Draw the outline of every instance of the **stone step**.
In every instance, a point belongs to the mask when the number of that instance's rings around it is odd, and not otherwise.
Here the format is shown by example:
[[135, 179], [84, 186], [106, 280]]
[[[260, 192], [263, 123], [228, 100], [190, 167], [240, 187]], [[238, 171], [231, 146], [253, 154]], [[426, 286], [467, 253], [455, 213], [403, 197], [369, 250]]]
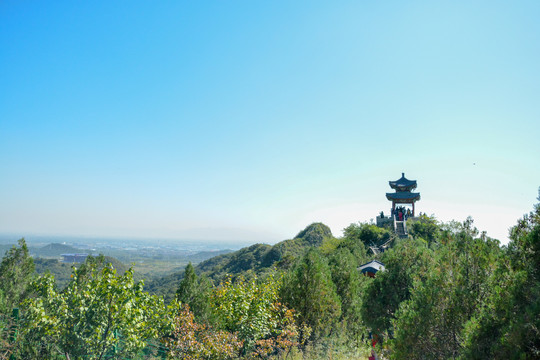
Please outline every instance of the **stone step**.
[[398, 236], [403, 238], [408, 236], [406, 230], [405, 231], [405, 226], [403, 221], [396, 221], [396, 227], [395, 231]]

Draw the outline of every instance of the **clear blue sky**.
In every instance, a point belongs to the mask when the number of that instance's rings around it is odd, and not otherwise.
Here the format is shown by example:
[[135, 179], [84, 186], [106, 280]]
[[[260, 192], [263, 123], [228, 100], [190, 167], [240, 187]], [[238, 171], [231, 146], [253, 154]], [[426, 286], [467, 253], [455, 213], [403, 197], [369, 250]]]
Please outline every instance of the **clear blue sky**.
[[536, 1], [93, 1], [30, 2], [9, 0], [0, 2], [0, 232], [24, 235], [38, 234], [175, 238], [231, 234], [271, 242], [291, 237], [311, 222], [320, 221], [330, 225], [336, 236], [351, 222], [367, 221], [391, 206], [385, 197], [389, 180], [397, 180], [403, 171], [409, 179], [416, 179], [422, 198], [416, 208], [445, 221], [473, 216], [479, 228], [506, 242], [507, 229], [537, 201], [540, 173], [540, 4]]

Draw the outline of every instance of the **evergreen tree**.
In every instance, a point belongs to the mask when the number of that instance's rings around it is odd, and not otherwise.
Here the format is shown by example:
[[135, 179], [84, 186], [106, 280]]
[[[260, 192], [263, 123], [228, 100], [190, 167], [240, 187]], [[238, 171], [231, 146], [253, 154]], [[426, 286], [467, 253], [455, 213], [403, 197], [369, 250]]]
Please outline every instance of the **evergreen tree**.
[[397, 246], [385, 252], [382, 259], [385, 265], [385, 271], [378, 272], [375, 278], [367, 286], [363, 294], [361, 313], [362, 319], [373, 332], [381, 336], [392, 329], [392, 321], [395, 320], [396, 313], [401, 303], [410, 298], [410, 294], [415, 280], [423, 280], [426, 276], [426, 272], [430, 262], [432, 254], [425, 244], [419, 241], [412, 241], [408, 240], [398, 244]]
[[305, 324], [311, 327], [313, 331], [313, 338], [321, 337], [329, 333], [339, 319], [341, 314], [341, 305], [339, 297], [336, 292], [336, 288], [332, 280], [330, 270], [326, 260], [317, 249], [311, 249], [304, 256], [290, 273], [285, 276], [283, 285], [281, 289], [281, 297], [289, 308], [294, 309], [297, 313], [300, 324]]
[[361, 303], [361, 295], [363, 283], [365, 280], [357, 268], [357, 260], [349, 250], [344, 247], [339, 247], [332, 255], [329, 262], [331, 271], [332, 279], [336, 287], [336, 291], [341, 301], [342, 314], [341, 319], [342, 323], [347, 327], [343, 330], [347, 330], [350, 339], [358, 339], [365, 331], [360, 315]]
[[211, 293], [211, 284], [207, 277], [202, 276], [200, 279], [196, 274], [194, 268], [191, 262], [185, 268], [184, 276], [179, 285], [177, 292], [177, 300], [182, 303], [188, 304], [195, 317], [198, 321], [207, 322], [210, 316], [209, 298]]
[[30, 285], [34, 275], [34, 264], [32, 259], [29, 255], [28, 249], [24, 237], [18, 241], [18, 247], [14, 246], [9, 250], [6, 253], [0, 264], [0, 288], [2, 291], [0, 302], [0, 313], [11, 312], [12, 308], [17, 307], [26, 297], [30, 290]]
[[184, 274], [177, 291], [177, 297], [178, 301], [187, 304], [191, 306], [196, 295], [197, 291], [197, 276], [195, 272], [194, 268], [191, 262], [185, 268]]
[[407, 226], [408, 232], [413, 238], [426, 240], [425, 241], [430, 244], [432, 243], [438, 238], [440, 231], [440, 226], [435, 217], [423, 214], [423, 215], [407, 221]]
[[537, 204], [533, 212], [521, 219], [516, 226], [512, 228], [510, 235], [510, 242], [505, 256], [501, 256], [497, 264], [496, 277], [490, 282], [491, 296], [486, 300], [487, 304], [477, 316], [471, 320], [468, 326], [469, 333], [466, 349], [466, 357], [474, 359], [527, 359], [540, 358], [540, 204]]
[[374, 224], [364, 223], [353, 223], [343, 230], [344, 232], [344, 236], [346, 239], [350, 239], [361, 242], [367, 247], [377, 245], [381, 245], [385, 243], [391, 239], [394, 234], [387, 229], [378, 227]]
[[435, 258], [427, 273], [424, 281], [415, 281], [411, 290], [410, 299], [401, 304], [396, 314], [395, 327], [395, 339], [393, 343], [394, 357], [398, 359], [405, 358], [420, 358], [429, 359], [456, 358], [463, 355], [466, 333], [464, 329], [466, 325], [484, 305], [491, 291], [488, 285], [492, 276], [496, 261], [500, 254], [499, 242], [486, 237], [476, 238], [471, 236], [478, 232], [472, 226], [472, 221], [468, 220], [460, 226], [459, 233], [446, 231], [442, 234]]

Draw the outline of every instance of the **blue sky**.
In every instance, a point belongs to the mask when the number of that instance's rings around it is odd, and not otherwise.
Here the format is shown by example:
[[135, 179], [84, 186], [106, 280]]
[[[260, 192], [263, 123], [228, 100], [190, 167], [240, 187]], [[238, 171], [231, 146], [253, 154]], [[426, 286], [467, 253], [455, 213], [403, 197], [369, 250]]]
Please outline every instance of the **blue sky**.
[[161, 2], [139, 1], [45, 2], [2, 1], [0, 9], [0, 232], [27, 236], [33, 234], [164, 238], [236, 236], [270, 243], [291, 237], [314, 220], [329, 224], [336, 236], [351, 222], [367, 221], [391, 206], [384, 196], [390, 181], [405, 175], [417, 181], [422, 198], [416, 208], [445, 221], [472, 216], [480, 229], [505, 242], [508, 228], [537, 201], [540, 173], [540, 3], [536, 1], [377, 1], [256, 1]]

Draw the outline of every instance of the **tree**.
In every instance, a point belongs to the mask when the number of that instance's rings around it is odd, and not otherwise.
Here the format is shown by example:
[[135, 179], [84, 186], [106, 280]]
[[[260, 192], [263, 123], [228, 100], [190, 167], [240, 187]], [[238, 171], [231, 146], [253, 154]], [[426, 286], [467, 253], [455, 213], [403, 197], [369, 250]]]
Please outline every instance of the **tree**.
[[344, 238], [351, 239], [362, 242], [366, 247], [371, 246], [377, 245], [381, 245], [390, 240], [392, 236], [392, 234], [389, 230], [382, 228], [375, 226], [377, 225], [366, 223], [353, 223], [343, 230], [344, 232]]
[[121, 276], [117, 276], [114, 268], [109, 265], [102, 266], [94, 261], [78, 270], [73, 268], [73, 278], [64, 291], [57, 292], [54, 285], [54, 278], [50, 275], [41, 276], [35, 283], [37, 296], [26, 301], [24, 307], [25, 313], [24, 326], [20, 333], [31, 345], [19, 351], [22, 358], [52, 358], [58, 353], [70, 358], [100, 359], [105, 358], [120, 358], [131, 357], [146, 346], [148, 341], [160, 338], [162, 334], [169, 332], [174, 307], [166, 308], [162, 299], [144, 292], [142, 282], [135, 283], [133, 279], [133, 270], [129, 269]]
[[330, 270], [327, 262], [317, 249], [311, 249], [304, 256], [291, 272], [284, 277], [284, 282], [281, 291], [281, 297], [287, 306], [295, 310], [298, 314], [299, 323], [308, 325], [313, 331], [312, 338], [316, 338], [321, 337], [329, 333], [339, 319], [341, 314], [341, 306], [339, 297], [336, 292], [336, 288], [332, 280]]
[[336, 251], [340, 251], [340, 249], [345, 249], [349, 251], [352, 255], [354, 259], [357, 266], [358, 266], [366, 262], [368, 259], [366, 247], [363, 242], [359, 241], [352, 237], [344, 237], [339, 240], [336, 246]]
[[197, 294], [197, 276], [195, 272], [194, 268], [191, 262], [185, 268], [183, 279], [181, 281], [177, 291], [177, 299], [181, 302], [189, 305], [194, 302], [194, 300]]
[[[0, 314], [0, 359], [3, 360], [11, 359], [14, 350], [17, 344], [16, 340], [17, 328], [17, 322], [15, 318], [9, 314]], [[2, 296], [2, 292], [0, 288], [0, 301]], [[14, 312], [18, 312], [18, 309], [15, 309]]]
[[184, 276], [179, 285], [177, 292], [177, 300], [184, 304], [188, 304], [194, 315], [198, 321], [207, 322], [210, 316], [209, 298], [211, 293], [211, 282], [205, 277], [198, 278], [196, 274], [193, 266], [190, 262], [185, 269]]
[[537, 204], [532, 212], [518, 221], [517, 225], [512, 228], [510, 234], [510, 241], [506, 253], [500, 257], [497, 265], [496, 274], [490, 284], [492, 291], [486, 305], [467, 325], [468, 334], [465, 352], [468, 358], [477, 359], [487, 358], [500, 359], [527, 359], [540, 358], [540, 204]]
[[428, 216], [424, 214], [416, 218], [412, 218], [407, 221], [407, 228], [409, 233], [413, 238], [426, 240], [425, 241], [429, 244], [433, 243], [438, 237], [440, 232], [440, 227], [437, 221], [434, 216]]
[[345, 325], [345, 330], [351, 340], [358, 340], [365, 330], [360, 314], [362, 300], [361, 296], [363, 284], [365, 280], [357, 269], [358, 265], [356, 259], [347, 247], [339, 247], [336, 251], [332, 253], [329, 263], [331, 271], [332, 280], [336, 287], [336, 291], [340, 299], [342, 312], [341, 319], [341, 323]]
[[234, 282], [229, 278], [218, 287], [212, 295], [211, 300], [212, 308], [219, 322], [221, 328], [237, 335], [239, 340], [243, 341], [243, 353], [253, 352], [262, 354], [270, 352], [285, 350], [287, 344], [294, 346], [298, 332], [293, 320], [292, 312], [279, 302], [279, 287], [281, 282], [270, 276], [260, 282], [257, 278], [247, 281], [241, 277]]
[[394, 358], [422, 358], [427, 359], [456, 358], [462, 356], [466, 340], [465, 326], [484, 305], [490, 293], [489, 283], [494, 271], [496, 261], [500, 254], [499, 242], [486, 237], [474, 238], [470, 235], [475, 233], [471, 221], [467, 221], [460, 226], [460, 232], [456, 233], [446, 231], [441, 234], [435, 258], [427, 272], [424, 281], [415, 281], [411, 290], [410, 299], [401, 304], [396, 314], [394, 323], [395, 331], [395, 339], [392, 345]]
[[18, 323], [12, 316], [12, 312], [19, 313], [17, 307], [28, 297], [31, 292], [31, 283], [34, 277], [34, 265], [33, 260], [29, 255], [28, 249], [24, 237], [18, 241], [18, 247], [14, 246], [7, 251], [0, 264], [0, 359], [7, 359], [11, 357], [18, 344], [16, 335], [18, 331]]
[[18, 247], [14, 246], [9, 250], [6, 253], [0, 264], [0, 287], [1, 291], [0, 298], [0, 313], [11, 313], [12, 308], [17, 307], [21, 301], [25, 299], [30, 290], [30, 285], [34, 275], [34, 264], [32, 259], [29, 255], [28, 249], [24, 237], [18, 241]]
[[385, 271], [378, 272], [376, 276], [367, 286], [362, 296], [361, 317], [369, 328], [371, 328], [373, 333], [382, 336], [387, 332], [392, 330], [392, 323], [395, 319], [397, 310], [402, 302], [409, 299], [413, 285], [415, 281], [423, 281], [426, 276], [427, 269], [431, 261], [432, 254], [426, 246], [420, 242], [410, 241], [406, 241], [400, 243], [395, 247], [385, 252], [382, 259], [385, 265]]
[[189, 310], [189, 306], [184, 304], [174, 319], [174, 330], [172, 334], [166, 341], [169, 350], [168, 357], [171, 359], [183, 359], [188, 360], [197, 359], [220, 360], [231, 359], [236, 358], [239, 350], [242, 346], [242, 342], [234, 335], [226, 331], [215, 330], [204, 324], [200, 324], [196, 323], [193, 313]]

